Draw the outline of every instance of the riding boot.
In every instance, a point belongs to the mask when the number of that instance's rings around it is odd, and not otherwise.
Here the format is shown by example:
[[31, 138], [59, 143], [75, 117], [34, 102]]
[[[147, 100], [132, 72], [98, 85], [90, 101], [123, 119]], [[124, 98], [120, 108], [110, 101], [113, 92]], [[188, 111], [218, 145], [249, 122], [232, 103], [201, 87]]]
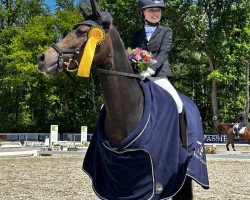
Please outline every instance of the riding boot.
[[179, 113], [179, 117], [180, 129], [180, 137], [184, 148], [187, 149], [188, 149], [188, 135], [187, 120], [184, 106], [183, 105], [183, 109], [181, 113]]
[[239, 129], [237, 127], [235, 130], [235, 139], [239, 139]]

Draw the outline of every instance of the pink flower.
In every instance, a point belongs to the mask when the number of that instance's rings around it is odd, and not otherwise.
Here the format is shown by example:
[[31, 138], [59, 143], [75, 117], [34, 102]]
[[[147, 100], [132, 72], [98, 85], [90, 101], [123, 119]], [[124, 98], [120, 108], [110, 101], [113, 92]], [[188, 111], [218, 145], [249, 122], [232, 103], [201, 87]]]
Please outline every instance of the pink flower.
[[127, 56], [130, 61], [131, 65], [135, 71], [136, 72], [140, 72], [145, 70], [150, 66], [148, 65], [152, 64], [156, 63], [156, 60], [152, 57], [152, 53], [149, 52], [145, 50], [138, 48], [133, 49], [129, 48], [127, 50]]

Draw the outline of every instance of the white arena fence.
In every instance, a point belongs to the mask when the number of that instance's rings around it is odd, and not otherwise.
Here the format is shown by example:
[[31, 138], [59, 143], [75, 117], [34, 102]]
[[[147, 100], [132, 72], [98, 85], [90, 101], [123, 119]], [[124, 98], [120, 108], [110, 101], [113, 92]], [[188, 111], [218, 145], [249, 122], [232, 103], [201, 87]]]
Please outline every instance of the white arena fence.
[[[81, 133], [66, 133], [60, 134], [59, 139], [55, 146], [49, 146], [49, 144], [46, 145], [46, 139], [50, 138], [50, 133], [0, 133], [0, 153], [0, 157], [9, 156], [32, 156], [55, 155], [53, 154], [62, 155], [83, 155], [86, 153], [87, 147], [83, 147], [81, 144]], [[227, 140], [226, 134], [219, 137], [217, 134], [205, 134], [204, 139], [205, 145], [224, 145]], [[25, 146], [35, 146], [39, 147], [39, 149], [27, 151], [20, 149]], [[15, 147], [13, 148], [20, 147], [14, 150], [16, 151], [6, 152], [1, 152], [1, 148], [5, 148], [8, 147]], [[249, 141], [242, 141], [240, 142], [235, 142], [236, 145], [250, 145]], [[21, 140], [24, 144], [24, 146], [19, 144], [11, 145], [16, 142], [20, 142]], [[90, 141], [92, 137], [92, 134], [88, 134], [87, 140]], [[71, 147], [74, 147], [78, 150], [70, 151], [67, 150]], [[10, 144], [4, 144], [5, 141]], [[2, 146], [1, 144], [2, 140]]]
[[[50, 138], [50, 133], [0, 133], [0, 141], [38, 141], [45, 141], [46, 138]], [[81, 141], [81, 134], [79, 133], [58, 133], [59, 137], [58, 140], [61, 141]], [[87, 141], [90, 141], [92, 137], [92, 134], [90, 133], [88, 134], [87, 135]]]
[[[0, 141], [45, 141], [45, 139], [50, 137], [50, 133], [0, 133]], [[204, 137], [204, 142], [207, 143], [219, 143], [217, 144], [223, 143], [221, 144], [226, 143], [227, 139], [227, 136], [225, 135], [221, 135], [219, 138], [218, 134], [214, 133], [210, 134], [205, 134]], [[59, 136], [58, 141], [74, 141], [76, 142], [81, 141], [81, 134], [79, 133], [58, 133]], [[88, 133], [87, 136], [87, 141], [89, 142], [91, 139], [93, 135], [94, 134]], [[249, 144], [249, 141], [241, 141], [237, 142], [237, 141], [234, 143], [245, 144]]]

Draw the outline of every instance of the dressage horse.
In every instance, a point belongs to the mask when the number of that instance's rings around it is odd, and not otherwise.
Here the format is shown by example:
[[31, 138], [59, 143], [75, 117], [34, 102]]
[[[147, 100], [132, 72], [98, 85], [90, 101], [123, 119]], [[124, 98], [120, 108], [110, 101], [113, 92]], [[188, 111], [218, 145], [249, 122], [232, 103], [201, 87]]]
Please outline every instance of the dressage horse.
[[216, 128], [216, 132], [221, 136], [221, 134], [226, 134], [227, 136], [227, 141], [226, 145], [227, 151], [230, 151], [229, 147], [230, 143], [234, 151], [236, 151], [235, 149], [234, 142], [235, 140], [240, 141], [245, 141], [249, 140], [250, 143], [250, 128], [246, 127], [244, 133], [239, 135], [239, 139], [235, 139], [235, 135], [233, 131], [233, 125], [235, 124], [229, 123], [219, 123]]
[[[87, 66], [91, 65], [91, 69], [98, 70], [104, 101], [97, 126], [84, 160], [83, 169], [92, 179], [94, 191], [101, 199], [120, 200], [150, 199], [152, 200], [170, 198], [182, 200], [193, 200], [192, 185], [192, 180], [194, 180], [207, 190], [209, 186], [201, 120], [197, 106], [188, 98], [180, 93], [180, 95], [186, 106], [187, 122], [189, 135], [188, 150], [184, 148], [180, 138], [179, 118], [177, 108], [173, 99], [170, 94], [149, 80], [139, 80], [140, 76], [134, 73], [126, 54], [126, 50], [118, 32], [112, 23], [112, 18], [110, 14], [99, 9], [95, 1], [91, 0], [92, 14], [83, 11], [85, 19], [74, 26], [73, 30], [66, 37], [38, 56], [38, 70], [48, 75], [54, 75], [61, 71], [65, 72], [75, 70], [79, 76], [89, 76], [89, 70]], [[155, 104], [156, 99], [161, 101]]]

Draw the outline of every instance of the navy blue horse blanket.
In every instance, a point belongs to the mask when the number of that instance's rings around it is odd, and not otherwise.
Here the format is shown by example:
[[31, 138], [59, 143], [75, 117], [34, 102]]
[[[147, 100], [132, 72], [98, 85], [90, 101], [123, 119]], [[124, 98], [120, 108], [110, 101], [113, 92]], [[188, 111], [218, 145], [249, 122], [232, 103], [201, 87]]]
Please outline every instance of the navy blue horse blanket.
[[209, 187], [204, 143], [203, 138], [203, 131], [200, 114], [195, 104], [183, 94], [179, 94], [185, 106], [187, 118], [188, 130], [188, 150], [184, 149], [179, 136], [180, 134], [179, 117], [175, 101], [169, 93], [154, 83], [148, 80], [139, 82], [144, 94], [145, 101], [143, 117], [139, 125], [128, 137], [123, 140], [118, 148], [111, 148], [104, 133], [105, 107], [101, 108], [99, 120], [83, 162], [83, 170], [89, 175], [92, 180], [94, 190], [100, 199], [117, 200], [148, 200], [165, 199], [173, 196], [180, 190], [184, 183], [186, 176], [190, 177], [205, 188]]

